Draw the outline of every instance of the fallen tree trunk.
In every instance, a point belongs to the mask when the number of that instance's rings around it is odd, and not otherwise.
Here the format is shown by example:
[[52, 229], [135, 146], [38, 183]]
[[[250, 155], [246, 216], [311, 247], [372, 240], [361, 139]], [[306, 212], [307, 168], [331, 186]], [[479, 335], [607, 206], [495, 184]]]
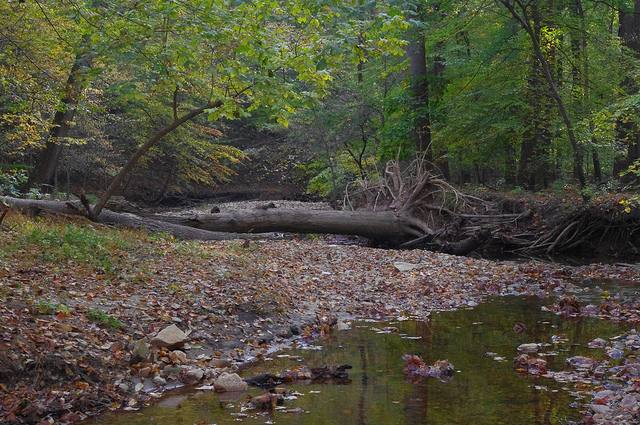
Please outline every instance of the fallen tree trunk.
[[390, 211], [375, 212], [371, 211], [343, 211], [325, 210], [279, 209], [256, 209], [238, 210], [225, 213], [205, 214], [199, 214], [186, 217], [155, 215], [146, 215], [150, 219], [211, 231], [250, 233], [280, 232], [303, 233], [339, 234], [360, 236], [378, 241], [388, 241], [392, 243], [402, 242], [432, 232], [423, 222], [407, 215]]
[[[188, 240], [226, 240], [247, 238], [247, 235], [236, 235], [231, 233], [207, 231], [193, 228], [145, 218], [129, 213], [116, 213], [105, 209], [96, 221], [101, 224], [118, 225], [129, 228], [142, 229], [152, 233], [166, 233], [178, 238]], [[19, 209], [26, 211], [36, 216], [44, 212], [72, 215], [86, 217], [86, 211], [79, 203], [58, 201], [36, 200], [24, 199], [5, 197], [0, 197], [0, 201]], [[251, 238], [256, 238], [258, 235], [252, 235]]]
[[[193, 215], [188, 217], [157, 215], [148, 215], [144, 217], [128, 213], [121, 213], [105, 210], [94, 221], [106, 224], [114, 224], [137, 229], [145, 229], [154, 233], [164, 232], [183, 239], [220, 240], [255, 238], [260, 234], [271, 232], [316, 233], [355, 235], [378, 241], [384, 241], [395, 245], [425, 234], [431, 231], [422, 222], [407, 215], [391, 212], [312, 210], [255, 209], [251, 210], [239, 210], [226, 213]], [[78, 202], [34, 200], [0, 197], [0, 200], [23, 210], [27, 210], [36, 215], [45, 210], [57, 213], [86, 216], [86, 209]]]

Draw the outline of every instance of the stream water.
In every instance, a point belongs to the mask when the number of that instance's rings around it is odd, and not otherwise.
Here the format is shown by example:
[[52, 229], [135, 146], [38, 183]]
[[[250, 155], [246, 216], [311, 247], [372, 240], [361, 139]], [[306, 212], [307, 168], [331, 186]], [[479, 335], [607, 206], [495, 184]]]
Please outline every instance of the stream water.
[[[489, 299], [473, 309], [434, 313], [428, 321], [354, 322], [351, 329], [334, 333], [329, 338], [314, 343], [318, 350], [292, 350], [243, 370], [240, 375], [247, 377], [266, 371], [277, 374], [302, 363], [310, 366], [351, 364], [350, 384], [294, 384], [286, 387], [300, 394], [295, 399], [287, 400], [283, 409], [269, 412], [247, 409], [247, 395], [218, 394], [208, 391], [172, 392], [155, 404], [136, 412], [111, 412], [88, 423], [129, 425], [150, 423], [162, 425], [225, 424], [280, 424], [284, 425], [329, 424], [387, 425], [392, 424], [560, 424], [579, 417], [590, 397], [574, 392], [574, 384], [560, 383], [545, 377], [521, 377], [514, 372], [512, 359], [519, 354], [516, 347], [524, 343], [543, 343], [542, 354], [548, 363], [546, 369], [556, 371], [569, 369], [566, 358], [577, 355], [604, 358], [602, 350], [588, 348], [587, 343], [596, 338], [611, 338], [630, 329], [627, 323], [612, 323], [596, 319], [565, 320], [540, 308], [551, 299], [509, 296]], [[422, 378], [416, 383], [407, 382], [403, 374], [403, 354], [418, 354], [428, 365], [445, 358], [455, 366], [455, 377], [447, 383], [434, 378]], [[386, 326], [398, 327], [399, 333], [382, 334], [375, 331]], [[525, 323], [527, 331], [518, 335], [512, 328], [517, 323]], [[249, 389], [252, 395], [263, 394], [262, 389]], [[304, 413], [286, 413], [294, 408]]]

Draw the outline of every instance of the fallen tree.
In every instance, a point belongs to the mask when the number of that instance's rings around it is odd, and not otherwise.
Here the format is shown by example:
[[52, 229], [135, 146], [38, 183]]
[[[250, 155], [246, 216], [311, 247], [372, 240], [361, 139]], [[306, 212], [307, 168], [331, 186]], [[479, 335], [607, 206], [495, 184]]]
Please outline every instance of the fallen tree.
[[[5, 203], [36, 213], [45, 210], [53, 212], [86, 216], [95, 222], [147, 229], [152, 232], [165, 232], [184, 239], [227, 239], [245, 237], [249, 234], [276, 232], [336, 234], [360, 236], [393, 246], [427, 235], [433, 235], [431, 242], [442, 233], [433, 231], [426, 221], [437, 223], [436, 216], [453, 213], [442, 205], [437, 206], [432, 202], [442, 198], [445, 190], [452, 189], [444, 181], [424, 171], [408, 181], [401, 179], [399, 165], [390, 163], [386, 171], [387, 178], [382, 184], [365, 186], [360, 194], [362, 209], [348, 211], [260, 208], [227, 212], [184, 216], [156, 215], [144, 214], [141, 210], [135, 214], [104, 210], [97, 216], [93, 214], [93, 209], [82, 193], [80, 202], [71, 202], [17, 199], [6, 197], [1, 198]], [[374, 196], [378, 204], [368, 205], [367, 200], [373, 190], [379, 192]]]
[[[271, 204], [256, 208], [204, 214], [172, 215], [147, 214], [141, 210], [125, 213], [120, 213], [106, 209], [97, 217], [93, 217], [94, 222], [146, 230], [152, 233], [166, 233], [178, 238], [205, 240], [252, 239], [272, 237], [274, 232], [356, 235], [388, 247], [421, 248], [458, 255], [465, 255], [478, 250], [493, 256], [513, 254], [521, 256], [542, 256], [559, 254], [582, 255], [604, 254], [627, 258], [640, 255], [640, 247], [637, 243], [640, 232], [640, 212], [625, 213], [617, 202], [611, 201], [609, 206], [602, 205], [572, 204], [559, 209], [559, 203], [533, 206], [517, 205], [513, 200], [504, 208], [505, 198], [485, 200], [461, 194], [442, 180], [426, 173], [408, 178], [401, 177], [398, 165], [390, 163], [386, 171], [386, 179], [375, 183], [364, 183], [357, 194], [351, 192], [349, 200], [360, 208], [349, 211], [315, 210], [277, 208]], [[21, 199], [0, 197], [0, 201], [37, 215], [45, 211], [88, 217], [86, 200], [71, 202]], [[108, 203], [107, 208], [117, 208], [117, 203]]]

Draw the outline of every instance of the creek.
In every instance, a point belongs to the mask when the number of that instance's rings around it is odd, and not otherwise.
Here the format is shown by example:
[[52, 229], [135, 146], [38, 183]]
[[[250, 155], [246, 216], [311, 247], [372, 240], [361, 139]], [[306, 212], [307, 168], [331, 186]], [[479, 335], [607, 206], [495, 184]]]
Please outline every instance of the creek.
[[[349, 330], [338, 331], [304, 349], [290, 350], [244, 368], [240, 373], [245, 378], [262, 372], [279, 373], [303, 364], [311, 366], [351, 364], [348, 384], [309, 384], [299, 383], [285, 386], [298, 396], [285, 401], [283, 408], [267, 411], [247, 409], [247, 394], [218, 394], [205, 390], [172, 391], [152, 405], [135, 412], [110, 412], [85, 423], [96, 424], [134, 425], [151, 423], [161, 425], [226, 424], [280, 424], [284, 425], [353, 424], [371, 425], [406, 424], [561, 424], [581, 418], [591, 398], [586, 392], [595, 384], [586, 382], [578, 392], [574, 383], [560, 382], [544, 376], [522, 376], [514, 372], [513, 358], [519, 354], [516, 347], [525, 343], [541, 343], [541, 350], [536, 356], [546, 359], [548, 371], [571, 370], [566, 358], [582, 355], [598, 359], [606, 358], [604, 351], [587, 347], [588, 342], [596, 338], [608, 339], [624, 333], [632, 327], [629, 323], [614, 323], [592, 318], [566, 320], [543, 309], [552, 299], [533, 296], [492, 297], [474, 308], [432, 314], [428, 321], [407, 320], [384, 322], [353, 321]], [[410, 383], [403, 374], [403, 354], [418, 354], [427, 364], [446, 359], [455, 366], [454, 378], [447, 382], [425, 377]], [[600, 292], [591, 290], [589, 300], [582, 296], [583, 303], [597, 301]], [[379, 333], [375, 331], [388, 326], [399, 328], [397, 333]], [[635, 288], [608, 288], [634, 296]], [[527, 330], [519, 335], [513, 328], [516, 323], [523, 323]], [[250, 387], [249, 394], [260, 395], [264, 390]], [[625, 361], [607, 358], [612, 365]]]

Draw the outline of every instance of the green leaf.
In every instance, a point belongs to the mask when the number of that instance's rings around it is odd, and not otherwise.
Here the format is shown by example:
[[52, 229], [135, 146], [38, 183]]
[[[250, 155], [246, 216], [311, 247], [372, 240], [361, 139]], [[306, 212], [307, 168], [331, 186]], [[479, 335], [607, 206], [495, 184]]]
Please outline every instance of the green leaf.
[[326, 58], [321, 58], [316, 65], [316, 70], [319, 71], [325, 70], [327, 66], [327, 62]]

